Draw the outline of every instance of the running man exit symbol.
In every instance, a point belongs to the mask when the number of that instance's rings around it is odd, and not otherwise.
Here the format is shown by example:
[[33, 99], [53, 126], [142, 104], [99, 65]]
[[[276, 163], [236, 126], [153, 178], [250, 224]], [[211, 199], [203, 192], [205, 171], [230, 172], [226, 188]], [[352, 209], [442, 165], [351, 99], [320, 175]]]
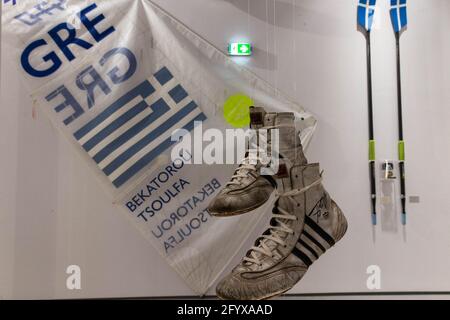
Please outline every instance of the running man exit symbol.
[[228, 47], [228, 51], [229, 55], [234, 56], [250, 56], [252, 53], [252, 45], [249, 43], [230, 43]]

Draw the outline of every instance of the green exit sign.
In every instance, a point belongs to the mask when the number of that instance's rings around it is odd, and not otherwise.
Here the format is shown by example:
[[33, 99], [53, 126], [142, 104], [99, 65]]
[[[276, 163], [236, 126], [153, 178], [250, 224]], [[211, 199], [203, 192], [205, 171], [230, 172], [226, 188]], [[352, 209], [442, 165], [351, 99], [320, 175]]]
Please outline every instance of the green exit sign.
[[248, 56], [252, 55], [252, 45], [249, 43], [230, 43], [228, 46], [228, 51], [229, 55], [234, 56]]

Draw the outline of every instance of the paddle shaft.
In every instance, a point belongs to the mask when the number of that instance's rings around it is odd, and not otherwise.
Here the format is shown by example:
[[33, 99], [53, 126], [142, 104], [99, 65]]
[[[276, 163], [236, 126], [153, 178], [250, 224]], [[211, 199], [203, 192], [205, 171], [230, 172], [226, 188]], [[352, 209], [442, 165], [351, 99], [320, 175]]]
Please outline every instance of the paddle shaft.
[[399, 141], [399, 160], [400, 182], [401, 201], [402, 209], [402, 223], [406, 225], [406, 198], [405, 175], [405, 155], [404, 146], [403, 125], [402, 102], [402, 96], [401, 73], [400, 46], [400, 32], [395, 32], [396, 44], [397, 68], [397, 83], [398, 119]]
[[374, 134], [373, 111], [373, 102], [372, 79], [371, 50], [371, 41], [370, 32], [366, 32], [366, 40], [367, 62], [367, 72], [368, 94], [368, 111], [369, 133], [369, 169], [371, 194], [372, 212], [372, 224], [375, 225], [377, 224], [376, 220], [376, 188], [375, 165], [375, 147]]

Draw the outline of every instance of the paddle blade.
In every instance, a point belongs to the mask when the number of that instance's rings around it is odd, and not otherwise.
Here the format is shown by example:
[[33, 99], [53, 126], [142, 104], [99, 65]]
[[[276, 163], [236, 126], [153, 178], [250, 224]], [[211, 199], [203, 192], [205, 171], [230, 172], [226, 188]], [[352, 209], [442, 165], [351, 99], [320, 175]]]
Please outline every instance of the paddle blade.
[[407, 25], [407, 0], [391, 0], [391, 8], [390, 12], [392, 24], [395, 32], [399, 32], [403, 30]]
[[367, 31], [370, 32], [372, 28], [373, 22], [374, 13], [375, 13], [376, 0], [359, 0], [357, 15], [358, 24]]

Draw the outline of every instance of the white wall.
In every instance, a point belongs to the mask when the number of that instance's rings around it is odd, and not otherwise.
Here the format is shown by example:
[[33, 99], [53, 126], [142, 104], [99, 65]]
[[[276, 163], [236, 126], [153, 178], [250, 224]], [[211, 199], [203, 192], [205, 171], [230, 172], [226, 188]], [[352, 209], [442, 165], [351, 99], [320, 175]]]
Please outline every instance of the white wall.
[[[216, 46], [224, 49], [230, 40], [251, 40], [255, 46], [255, 55], [249, 60], [237, 60], [317, 114], [320, 124], [308, 154], [309, 161], [320, 161], [325, 172], [326, 187], [346, 213], [350, 226], [347, 236], [337, 247], [320, 259], [291, 293], [318, 292], [366, 292], [366, 268], [374, 263], [382, 269], [382, 291], [450, 291], [450, 185], [450, 147], [450, 59], [450, 3], [445, 0], [409, 0], [409, 30], [402, 36], [402, 57], [405, 118], [405, 135], [407, 142], [407, 194], [420, 196], [420, 204], [408, 204], [409, 223], [404, 231], [400, 225], [389, 230], [384, 219], [374, 231], [371, 227], [367, 159], [367, 96], [365, 76], [365, 39], [356, 30], [356, 0], [157, 0], [156, 2]], [[188, 295], [191, 291], [107, 199], [66, 142], [39, 111], [33, 119], [31, 101], [23, 95], [10, 62], [2, 58], [1, 69], [0, 149], [0, 298], [47, 298]], [[372, 37], [373, 49], [375, 120], [378, 159], [396, 159], [396, 123], [395, 54], [394, 39], [388, 16], [388, 1], [379, 1], [378, 20]], [[65, 285], [65, 269], [70, 263], [82, 266], [82, 291], [67, 291]]]

